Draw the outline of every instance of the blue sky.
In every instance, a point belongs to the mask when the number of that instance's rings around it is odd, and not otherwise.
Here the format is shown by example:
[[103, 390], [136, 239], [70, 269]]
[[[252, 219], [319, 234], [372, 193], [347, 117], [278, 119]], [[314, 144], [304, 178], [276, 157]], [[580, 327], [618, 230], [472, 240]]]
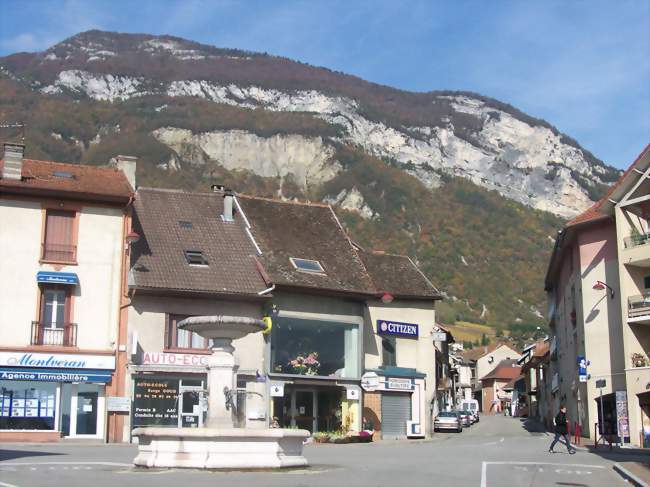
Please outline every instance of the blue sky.
[[499, 1], [335, 0], [292, 1], [108, 0], [0, 0], [0, 56], [15, 52], [41, 50], [75, 33], [93, 28], [117, 31], [176, 35], [209, 44], [271, 53], [350, 73], [369, 80], [409, 90], [424, 91], [439, 89], [470, 90], [508, 102], [527, 113], [546, 119], [608, 163], [622, 168], [628, 166], [650, 140], [650, 0]]

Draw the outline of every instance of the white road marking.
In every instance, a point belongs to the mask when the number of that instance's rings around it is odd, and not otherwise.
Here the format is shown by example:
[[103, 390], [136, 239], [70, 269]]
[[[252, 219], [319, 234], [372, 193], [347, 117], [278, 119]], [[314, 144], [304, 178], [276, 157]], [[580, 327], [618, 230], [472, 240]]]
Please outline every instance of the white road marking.
[[[520, 468], [525, 465], [538, 465], [562, 467], [571, 467], [588, 468], [605, 469], [605, 466], [582, 464], [565, 464], [546, 462], [525, 462], [503, 461], [486, 462], [482, 462], [481, 487], [487, 487], [487, 465], [512, 465]], [[591, 472], [575, 471], [564, 471], [561, 467], [555, 470], [556, 473], [574, 473], [578, 475], [587, 474], [591, 474]]]
[[18, 487], [17, 485], [13, 484], [6, 483], [4, 482], [0, 482], [0, 487]]

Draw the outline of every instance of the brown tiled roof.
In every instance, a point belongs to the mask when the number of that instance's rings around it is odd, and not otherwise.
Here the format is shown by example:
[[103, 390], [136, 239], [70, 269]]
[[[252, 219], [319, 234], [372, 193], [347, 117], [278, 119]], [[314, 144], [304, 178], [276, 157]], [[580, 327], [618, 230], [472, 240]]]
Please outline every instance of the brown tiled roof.
[[497, 365], [495, 369], [490, 372], [480, 379], [481, 381], [493, 379], [505, 379], [510, 380], [518, 377], [521, 373], [521, 367], [517, 365], [517, 360], [503, 360]]
[[[15, 180], [0, 178], [0, 192], [7, 192], [48, 196], [63, 196], [75, 198], [117, 202], [128, 201], [133, 194], [133, 190], [123, 172], [117, 168], [65, 163], [27, 159], [23, 159], [22, 174], [22, 180]], [[57, 172], [68, 173], [73, 177], [58, 177], [53, 174]], [[4, 160], [0, 160], [0, 174], [4, 166]]]
[[492, 343], [486, 346], [482, 346], [467, 350], [464, 350], [461, 355], [465, 361], [475, 361], [493, 351], [501, 345], [497, 343]]
[[409, 257], [379, 252], [360, 252], [362, 260], [374, 283], [376, 289], [380, 292], [387, 292], [397, 297], [427, 298], [440, 299], [441, 295], [434, 286], [417, 267]]
[[[262, 251], [261, 260], [273, 283], [279, 286], [296, 287], [366, 294], [376, 294], [376, 290], [360, 258], [330, 207], [322, 204], [289, 202], [239, 195], [238, 199], [251, 225], [252, 232]], [[324, 275], [309, 273], [296, 270], [290, 261], [290, 257], [319, 261], [325, 271]]]
[[584, 212], [580, 214], [566, 224], [567, 227], [591, 221], [607, 218], [608, 216], [600, 211], [605, 202], [610, 198], [612, 194], [627, 177], [644, 155], [650, 151], [650, 144], [648, 144], [641, 153], [615, 183], [610, 186], [605, 196], [604, 196]]
[[[134, 208], [134, 230], [142, 236], [134, 246], [131, 260], [132, 272], [136, 287], [152, 290], [168, 290], [200, 293], [255, 296], [267, 287], [256, 265], [256, 251], [245, 230], [243, 219], [236, 216], [234, 222], [224, 222], [221, 217], [223, 210], [223, 193], [193, 193], [171, 190], [140, 188], [137, 193]], [[189, 266], [185, 256], [185, 250], [202, 251], [208, 262], [208, 267]], [[180, 227], [179, 221], [191, 221], [191, 228]]]

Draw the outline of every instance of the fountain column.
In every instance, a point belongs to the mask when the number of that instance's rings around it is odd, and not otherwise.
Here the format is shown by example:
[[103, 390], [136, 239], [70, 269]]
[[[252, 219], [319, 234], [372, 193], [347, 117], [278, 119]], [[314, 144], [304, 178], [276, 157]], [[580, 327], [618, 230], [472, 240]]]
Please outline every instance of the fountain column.
[[[225, 389], [227, 388], [230, 392], [235, 393], [236, 386], [234, 377], [235, 367], [234, 349], [231, 338], [213, 338], [212, 353], [208, 360], [208, 372], [207, 376], [208, 386], [208, 417], [206, 427], [218, 429], [229, 429], [234, 427], [233, 414], [233, 408], [227, 409]], [[232, 397], [236, 403], [236, 395]]]

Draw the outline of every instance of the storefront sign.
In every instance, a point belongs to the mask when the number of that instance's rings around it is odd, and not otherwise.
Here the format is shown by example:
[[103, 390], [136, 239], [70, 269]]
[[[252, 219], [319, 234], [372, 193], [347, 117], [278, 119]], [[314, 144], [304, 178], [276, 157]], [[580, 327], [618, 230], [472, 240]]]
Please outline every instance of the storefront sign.
[[178, 426], [178, 413], [179, 379], [139, 378], [134, 379], [134, 393], [133, 414], [132, 427], [149, 426]]
[[444, 332], [432, 332], [432, 337], [433, 341], [435, 341], [446, 342], [447, 336], [448, 335]]
[[39, 369], [0, 367], [0, 380], [42, 381], [51, 382], [106, 383], [110, 382], [112, 375], [110, 371], [98, 370], [89, 370], [53, 369], [49, 370]]
[[380, 384], [380, 380], [378, 375], [374, 372], [365, 372], [361, 378], [361, 387], [367, 392], [371, 392], [375, 391], [379, 388]]
[[377, 330], [378, 334], [399, 336], [413, 338], [417, 338], [419, 335], [419, 327], [417, 324], [413, 324], [390, 321], [382, 320], [377, 320]]
[[112, 412], [130, 412], [131, 408], [131, 402], [130, 398], [126, 397], [114, 396], [108, 396], [106, 399], [106, 405], [107, 411]]
[[166, 353], [146, 352], [143, 354], [142, 365], [165, 365], [188, 366], [207, 367], [208, 355], [173, 353]]
[[273, 397], [284, 397], [284, 384], [282, 383], [272, 383], [270, 387], [270, 396]]
[[104, 369], [115, 370], [115, 355], [99, 355], [44, 353], [20, 352], [0, 352], [0, 366], [21, 367], [55, 368], [72, 369]]
[[40, 283], [56, 284], [77, 285], [79, 284], [79, 280], [77, 274], [73, 273], [57, 272], [50, 272], [42, 271], [37, 273], [37, 282]]
[[616, 403], [616, 414], [617, 418], [618, 434], [621, 439], [630, 437], [629, 432], [627, 395], [627, 391], [616, 391], [615, 395]]
[[386, 378], [386, 389], [393, 390], [404, 390], [409, 391], [414, 389], [414, 387], [411, 379], [399, 378]]

